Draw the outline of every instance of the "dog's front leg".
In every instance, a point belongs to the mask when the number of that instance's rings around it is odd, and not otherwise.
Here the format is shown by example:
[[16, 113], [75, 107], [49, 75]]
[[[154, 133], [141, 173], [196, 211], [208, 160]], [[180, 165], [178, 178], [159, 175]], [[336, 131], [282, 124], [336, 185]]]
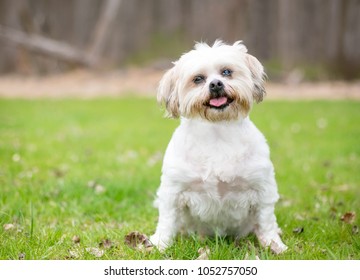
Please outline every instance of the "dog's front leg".
[[258, 209], [257, 218], [257, 222], [255, 230], [255, 233], [261, 245], [265, 247], [270, 247], [274, 253], [279, 254], [285, 251], [287, 247], [282, 241], [279, 235], [281, 231], [277, 224], [276, 219], [274, 212], [274, 204], [267, 204], [261, 205]]
[[176, 201], [177, 194], [172, 192], [164, 191], [161, 187], [158, 193], [158, 197], [157, 201], [159, 210], [159, 217], [157, 226], [155, 234], [150, 237], [151, 243], [155, 246], [161, 251], [165, 250], [169, 246], [171, 245], [174, 238], [178, 232], [179, 226], [178, 211], [176, 205]]

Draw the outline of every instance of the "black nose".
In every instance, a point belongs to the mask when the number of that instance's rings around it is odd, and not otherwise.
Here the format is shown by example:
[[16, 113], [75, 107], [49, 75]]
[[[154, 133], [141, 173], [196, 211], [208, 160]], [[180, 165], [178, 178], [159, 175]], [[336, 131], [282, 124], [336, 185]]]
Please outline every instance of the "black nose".
[[220, 92], [222, 89], [223, 91], [224, 85], [220, 80], [215, 79], [209, 84], [209, 88], [210, 92]]

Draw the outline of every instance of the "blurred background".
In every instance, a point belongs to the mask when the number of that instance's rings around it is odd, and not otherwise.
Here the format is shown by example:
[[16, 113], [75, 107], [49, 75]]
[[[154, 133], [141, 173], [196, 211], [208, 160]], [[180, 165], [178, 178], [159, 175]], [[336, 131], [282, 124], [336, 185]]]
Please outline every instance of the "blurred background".
[[117, 71], [136, 67], [162, 71], [170, 66], [172, 61], [192, 47], [195, 41], [204, 41], [211, 44], [217, 37], [229, 42], [243, 40], [250, 53], [256, 56], [264, 65], [271, 81], [298, 83], [306, 81], [342, 80], [353, 81], [360, 78], [360, 0], [222, 0], [69, 0], [0, 0], [0, 74], [45, 75], [57, 73], [66, 73], [78, 69], [94, 69], [98, 71]]

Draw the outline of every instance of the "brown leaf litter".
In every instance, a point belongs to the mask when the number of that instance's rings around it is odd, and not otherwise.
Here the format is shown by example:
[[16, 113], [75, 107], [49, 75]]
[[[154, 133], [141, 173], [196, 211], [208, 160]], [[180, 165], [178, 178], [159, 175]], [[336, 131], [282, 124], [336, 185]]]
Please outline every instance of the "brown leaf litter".
[[298, 234], [300, 234], [304, 232], [304, 227], [298, 227], [293, 229], [293, 233]]
[[75, 235], [72, 237], [72, 239], [73, 243], [77, 244], [80, 243], [81, 240], [79, 236]]
[[99, 243], [99, 247], [101, 247], [105, 249], [111, 249], [114, 245], [114, 243], [109, 239], [105, 239], [103, 240]]
[[354, 222], [356, 218], [356, 213], [352, 211], [353, 212], [347, 212], [343, 215], [342, 215], [340, 219], [344, 222], [350, 224], [354, 223]]
[[210, 250], [208, 247], [209, 246], [207, 246], [199, 248], [198, 253], [199, 253], [199, 257], [195, 260], [209, 260]]
[[145, 249], [147, 251], [151, 251], [153, 247], [153, 246], [149, 239], [146, 235], [141, 233], [137, 231], [132, 231], [134, 232], [131, 232], [125, 236], [125, 244], [132, 248], [136, 249], [137, 250], [141, 250]]
[[357, 234], [359, 233], [359, 227], [356, 225], [355, 224], [352, 228], [352, 234], [356, 235]]
[[105, 192], [106, 192], [106, 188], [100, 184], [93, 180], [89, 181], [88, 181], [87, 185], [89, 189], [90, 188], [93, 189], [96, 195], [97, 194], [101, 194]]
[[14, 229], [15, 229], [15, 225], [13, 224], [4, 224], [3, 227], [4, 230], [7, 231]]
[[18, 255], [18, 259], [21, 260], [25, 260], [26, 256], [26, 254], [25, 253], [21, 253]]
[[101, 258], [104, 254], [104, 250], [102, 250], [98, 248], [94, 247], [92, 247], [84, 249], [90, 254], [98, 258]]

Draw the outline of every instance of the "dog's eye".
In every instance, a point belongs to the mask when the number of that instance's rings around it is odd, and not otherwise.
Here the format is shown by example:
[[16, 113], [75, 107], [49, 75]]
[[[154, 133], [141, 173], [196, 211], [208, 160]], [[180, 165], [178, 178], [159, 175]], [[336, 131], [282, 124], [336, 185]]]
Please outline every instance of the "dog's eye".
[[206, 78], [202, 75], [198, 75], [194, 77], [193, 82], [196, 84], [202, 83], [205, 79]]
[[222, 71], [222, 75], [224, 76], [228, 76], [227, 77], [231, 76], [233, 71], [229, 69], [225, 69]]

